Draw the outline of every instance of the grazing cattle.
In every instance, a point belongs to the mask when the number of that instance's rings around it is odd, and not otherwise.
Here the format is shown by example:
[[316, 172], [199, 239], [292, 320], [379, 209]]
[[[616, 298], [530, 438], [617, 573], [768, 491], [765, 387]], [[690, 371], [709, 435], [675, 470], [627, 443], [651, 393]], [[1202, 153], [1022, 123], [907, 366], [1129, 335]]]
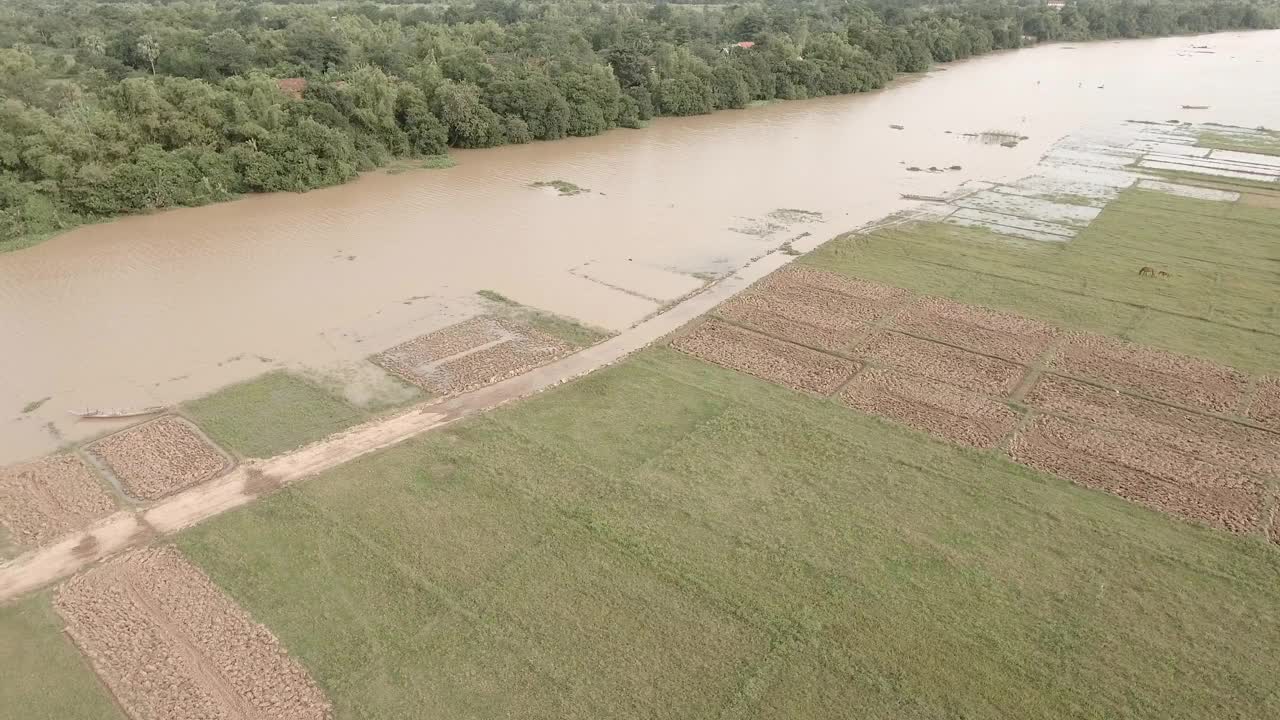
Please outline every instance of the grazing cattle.
[[1138, 272], [1138, 276], [1155, 276], [1155, 271], [1152, 267], [1144, 266]]

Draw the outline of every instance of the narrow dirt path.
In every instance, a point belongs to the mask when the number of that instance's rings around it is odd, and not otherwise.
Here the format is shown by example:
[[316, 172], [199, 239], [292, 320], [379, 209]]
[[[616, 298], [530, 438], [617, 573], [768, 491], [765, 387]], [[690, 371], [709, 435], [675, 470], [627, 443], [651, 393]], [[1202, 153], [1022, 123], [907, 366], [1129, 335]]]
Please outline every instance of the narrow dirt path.
[[542, 391], [612, 364], [666, 336], [793, 259], [787, 254], [776, 252], [763, 257], [665, 311], [608, 340], [523, 374], [469, 393], [415, 407], [407, 411], [343, 431], [306, 447], [251, 465], [243, 465], [226, 474], [190, 488], [136, 512], [123, 511], [49, 545], [31, 551], [0, 565], [0, 604], [70, 576], [101, 559], [146, 543], [156, 536], [173, 533], [221, 513], [250, 503], [268, 489], [289, 485], [365, 455], [480, 412]]

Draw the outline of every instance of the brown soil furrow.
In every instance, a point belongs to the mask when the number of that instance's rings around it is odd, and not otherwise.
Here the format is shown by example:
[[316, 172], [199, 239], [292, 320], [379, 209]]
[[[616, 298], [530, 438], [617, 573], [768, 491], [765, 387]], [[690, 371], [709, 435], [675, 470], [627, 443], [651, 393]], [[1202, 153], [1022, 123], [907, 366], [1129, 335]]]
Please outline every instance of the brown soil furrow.
[[217, 704], [221, 715], [238, 720], [251, 720], [255, 717], [252, 711], [221, 675], [190, 641], [164, 615], [147, 596], [147, 592], [140, 589], [135, 580], [125, 575], [122, 583], [127, 597], [133, 602], [170, 646], [176, 650], [184, 667], [193, 681], [211, 695]]
[[420, 374], [422, 384], [434, 393], [449, 395], [470, 391], [522, 373], [570, 353], [572, 349], [569, 345], [550, 337], [530, 332], [525, 338], [508, 340], [452, 359], [448, 359], [423, 370]]
[[75, 455], [55, 455], [31, 462], [0, 469], [0, 521], [10, 533], [15, 543], [22, 546], [37, 546], [84, 526], [96, 519], [109, 515], [115, 508], [115, 503], [89, 467]]
[[787, 340], [830, 352], [843, 352], [871, 324], [888, 316], [899, 306], [906, 292], [895, 288], [867, 283], [823, 271], [791, 269], [768, 278], [746, 292], [720, 306], [715, 314], [735, 323]]
[[107, 466], [131, 495], [143, 499], [156, 499], [211, 478], [223, 472], [229, 464], [227, 458], [208, 442], [198, 430], [177, 416], [167, 415], [152, 421], [126, 429], [90, 444], [87, 448]]
[[1094, 430], [1050, 416], [1038, 416], [1013, 439], [1008, 453], [1017, 461], [1043, 471], [1055, 474], [1085, 486], [1104, 490], [1149, 507], [1181, 517], [1203, 522], [1239, 533], [1260, 530], [1265, 489], [1260, 482], [1238, 472], [1210, 465], [1170, 449], [1151, 447], [1121, 432], [1110, 430]]
[[129, 593], [123, 579], [123, 570], [116, 561], [67, 582], [56, 594], [55, 607], [67, 623], [67, 632], [89, 659], [97, 673], [129, 715], [137, 720], [178, 720], [188, 718], [231, 719], [215, 697], [183, 669], [176, 649], [158, 627], [146, 620], [145, 610]]
[[906, 375], [897, 371], [869, 367], [856, 376], [840, 393], [840, 400], [850, 407], [889, 419], [959, 444], [987, 448], [994, 447], [1014, 428], [1019, 415], [999, 401], [938, 382]]
[[856, 331], [841, 332], [813, 326], [803, 322], [789, 319], [780, 314], [761, 309], [738, 306], [721, 306], [716, 312], [717, 316], [731, 323], [784, 340], [816, 349], [834, 353], [840, 353], [851, 344], [856, 337]]
[[1280, 377], [1265, 377], [1258, 380], [1256, 384], [1255, 391], [1247, 416], [1261, 425], [1280, 431]]
[[827, 355], [813, 350], [738, 328], [718, 320], [710, 320], [672, 342], [672, 347], [699, 358], [792, 388], [826, 395], [831, 393], [853, 374], [859, 365], [851, 361]]
[[171, 546], [132, 551], [69, 581], [57, 593], [54, 606], [67, 621], [69, 633], [91, 659], [97, 671], [132, 717], [150, 720], [177, 720], [186, 718], [319, 720], [328, 717], [329, 705], [302, 667], [288, 657], [267, 629], [254, 622], [204, 575]]
[[1050, 325], [1020, 316], [933, 297], [921, 297], [913, 301], [893, 322], [894, 328], [1021, 364], [1028, 364], [1045, 350], [1057, 335], [1057, 330]]
[[1232, 412], [1246, 392], [1248, 381], [1245, 375], [1231, 368], [1195, 358], [1092, 334], [1077, 333], [1069, 336], [1055, 356], [1050, 367], [1069, 374], [1086, 377], [1167, 401], [1189, 405], [1224, 414]]
[[1209, 462], [1262, 474], [1280, 473], [1280, 435], [1226, 420], [1136, 397], [1057, 375], [1044, 374], [1026, 398], [1027, 404], [1049, 412], [1067, 415], [1105, 428], [1125, 432], [1146, 443], [1160, 444]]
[[419, 382], [418, 371], [421, 366], [440, 361], [487, 344], [508, 340], [516, 336], [513, 332], [495, 318], [488, 316], [478, 316], [412, 339], [374, 355], [371, 359], [374, 363], [414, 384]]
[[895, 332], [883, 331], [876, 333], [854, 347], [852, 351], [854, 355], [967, 390], [995, 396], [1005, 396], [1016, 387], [1025, 370], [1022, 366], [957, 348]]
[[510, 321], [481, 316], [408, 341], [371, 357], [373, 362], [406, 381], [439, 395], [451, 395], [469, 391], [513, 376], [571, 353], [574, 349], [563, 341], [541, 332]]
[[801, 265], [794, 265], [761, 279], [754, 289], [771, 289], [800, 287], [823, 290], [861, 300], [884, 301], [899, 300], [910, 295], [910, 291], [900, 288], [864, 280], [841, 274]]

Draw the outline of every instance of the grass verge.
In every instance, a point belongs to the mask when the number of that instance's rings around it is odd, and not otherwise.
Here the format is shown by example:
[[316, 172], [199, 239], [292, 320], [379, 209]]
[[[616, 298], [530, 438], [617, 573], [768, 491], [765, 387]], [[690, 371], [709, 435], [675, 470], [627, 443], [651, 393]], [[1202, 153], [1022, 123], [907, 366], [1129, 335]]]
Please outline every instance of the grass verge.
[[306, 380], [284, 371], [275, 371], [246, 382], [228, 387], [184, 405], [184, 411], [217, 443], [245, 457], [266, 458], [296, 448], [363, 421], [368, 415], [339, 397]]
[[62, 631], [63, 623], [52, 609], [48, 593], [43, 593], [0, 608], [0, 668], [0, 718], [16, 720], [125, 720], [105, 688], [99, 683], [89, 664]]
[[[1069, 243], [1041, 243], [1012, 239], [981, 230], [938, 223], [917, 223], [837, 238], [799, 261], [816, 266], [956, 300], [1021, 313], [1069, 328], [1098, 332], [1222, 362], [1252, 372], [1280, 370], [1280, 308], [1274, 291], [1280, 280], [1280, 214], [1268, 208], [1184, 198], [1131, 189], [1107, 206], [1094, 222]], [[1136, 273], [1144, 265], [1169, 272], [1165, 279], [1140, 278]]]
[[1280, 708], [1273, 681], [1279, 671], [1280, 554], [1260, 542], [1196, 527], [1016, 465], [995, 454], [960, 449], [841, 407], [659, 348], [543, 395], [377, 453], [182, 534], [179, 546], [259, 620], [268, 624], [327, 690], [339, 717], [400, 718], [426, 707], [447, 717], [754, 717], [965, 718], [1270, 717]]

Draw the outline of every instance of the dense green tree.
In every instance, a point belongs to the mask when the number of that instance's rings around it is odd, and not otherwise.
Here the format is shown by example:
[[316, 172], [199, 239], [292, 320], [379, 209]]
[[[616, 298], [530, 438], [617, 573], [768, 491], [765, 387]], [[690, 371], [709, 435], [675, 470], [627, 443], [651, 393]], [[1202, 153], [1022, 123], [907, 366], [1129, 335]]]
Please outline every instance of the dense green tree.
[[436, 88], [432, 110], [446, 127], [450, 146], [466, 148], [488, 147], [502, 143], [505, 134], [501, 118], [481, 101], [479, 88], [470, 83], [445, 80]]

